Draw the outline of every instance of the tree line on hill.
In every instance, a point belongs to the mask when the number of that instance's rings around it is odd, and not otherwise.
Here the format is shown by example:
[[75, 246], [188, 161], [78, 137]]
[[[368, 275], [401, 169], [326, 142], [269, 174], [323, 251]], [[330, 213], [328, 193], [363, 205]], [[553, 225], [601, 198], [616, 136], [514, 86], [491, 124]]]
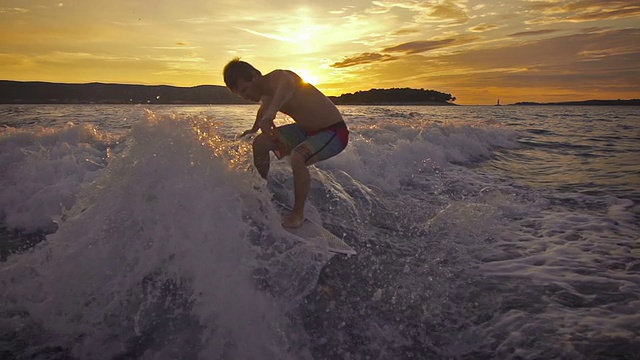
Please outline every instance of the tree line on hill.
[[47, 104], [125, 104], [129, 103], [134, 104], [240, 104], [248, 103], [232, 93], [225, 86], [205, 85], [193, 87], [155, 86], [95, 83], [81, 84], [72, 84], [35, 82], [0, 81], [0, 103]]
[[434, 103], [447, 104], [454, 102], [456, 98], [449, 94], [433, 90], [415, 89], [409, 88], [392, 88], [390, 89], [373, 89], [365, 91], [358, 91], [354, 93], [350, 93], [344, 94], [338, 97], [329, 97], [335, 104], [422, 104], [430, 104]]
[[[36, 82], [0, 81], [0, 103], [9, 104], [244, 104], [248, 103], [223, 86], [207, 85], [193, 87], [157, 86], [96, 83], [78, 84]], [[373, 89], [366, 91], [360, 91], [330, 98], [334, 103], [342, 105], [351, 104], [447, 104], [456, 100], [451, 95], [432, 90], [400, 88], [390, 89]]]

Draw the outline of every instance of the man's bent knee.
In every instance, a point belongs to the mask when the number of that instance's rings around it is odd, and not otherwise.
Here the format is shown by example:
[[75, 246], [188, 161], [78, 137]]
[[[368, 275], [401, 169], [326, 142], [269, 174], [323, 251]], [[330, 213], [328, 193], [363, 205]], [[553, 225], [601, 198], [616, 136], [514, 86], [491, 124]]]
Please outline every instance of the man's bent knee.
[[265, 151], [270, 151], [269, 146], [271, 142], [271, 140], [266, 136], [263, 134], [257, 135], [253, 142], [253, 148]]
[[270, 164], [269, 151], [272, 149], [273, 143], [268, 137], [263, 134], [259, 134], [254, 140], [253, 145], [254, 165], [258, 171], [261, 176], [266, 179], [269, 172]]

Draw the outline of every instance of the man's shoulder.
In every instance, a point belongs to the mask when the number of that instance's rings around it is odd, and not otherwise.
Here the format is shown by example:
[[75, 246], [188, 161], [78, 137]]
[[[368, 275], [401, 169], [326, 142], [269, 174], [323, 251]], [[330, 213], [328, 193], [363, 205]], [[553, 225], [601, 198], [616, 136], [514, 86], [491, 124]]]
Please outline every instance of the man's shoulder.
[[291, 77], [298, 78], [300, 77], [294, 72], [290, 70], [278, 69], [276, 69], [263, 76], [269, 79], [272, 78], [280, 78], [284, 77], [289, 78]]
[[275, 91], [281, 84], [285, 84], [288, 86], [292, 86], [295, 88], [299, 87], [302, 82], [301, 78], [296, 74], [289, 70], [285, 70], [277, 69], [263, 76], [266, 81], [267, 89], [265, 95], [272, 95]]

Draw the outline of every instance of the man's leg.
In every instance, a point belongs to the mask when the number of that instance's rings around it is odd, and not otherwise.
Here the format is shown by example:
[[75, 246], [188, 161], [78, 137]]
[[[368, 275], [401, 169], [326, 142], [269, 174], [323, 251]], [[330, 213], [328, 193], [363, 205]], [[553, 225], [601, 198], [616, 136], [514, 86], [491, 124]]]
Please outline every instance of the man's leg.
[[331, 130], [316, 134], [307, 138], [291, 152], [291, 163], [294, 179], [294, 207], [291, 214], [283, 220], [283, 227], [297, 227], [301, 225], [304, 220], [304, 209], [306, 201], [310, 188], [310, 175], [308, 167], [316, 162], [330, 158], [341, 152], [346, 146], [348, 142], [348, 131], [346, 127], [338, 129]]
[[292, 151], [291, 156], [291, 164], [293, 172], [294, 182], [294, 198], [295, 196], [293, 211], [283, 221], [282, 225], [285, 227], [294, 228], [300, 226], [304, 220], [304, 209], [306, 200], [310, 186], [310, 174], [306, 164], [306, 161], [303, 155], [296, 151]]
[[253, 149], [254, 165], [258, 171], [261, 176], [266, 179], [270, 168], [270, 158], [269, 151], [275, 149], [277, 145], [270, 137], [264, 134], [260, 134], [254, 139], [253, 144]]

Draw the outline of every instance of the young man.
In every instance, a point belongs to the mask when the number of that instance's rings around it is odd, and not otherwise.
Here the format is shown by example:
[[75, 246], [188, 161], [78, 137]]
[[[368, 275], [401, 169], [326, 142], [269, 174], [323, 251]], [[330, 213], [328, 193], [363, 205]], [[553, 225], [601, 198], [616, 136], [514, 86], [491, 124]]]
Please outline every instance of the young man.
[[[349, 133], [340, 113], [334, 104], [314, 86], [305, 82], [294, 72], [286, 70], [276, 70], [265, 75], [251, 65], [236, 58], [226, 65], [223, 72], [225, 84], [231, 91], [247, 100], [261, 103], [253, 127], [243, 132], [240, 137], [262, 130], [261, 134], [256, 137], [253, 142], [254, 164], [262, 178], [267, 178], [270, 165], [269, 151], [273, 151], [278, 159], [290, 155], [294, 179], [294, 194], [295, 198], [293, 210], [283, 221], [282, 226], [292, 228], [299, 227], [304, 219], [304, 208], [310, 185], [310, 174], [307, 166], [334, 156], [341, 152], [347, 146]], [[278, 111], [290, 116], [296, 123], [275, 128], [273, 121]]]

